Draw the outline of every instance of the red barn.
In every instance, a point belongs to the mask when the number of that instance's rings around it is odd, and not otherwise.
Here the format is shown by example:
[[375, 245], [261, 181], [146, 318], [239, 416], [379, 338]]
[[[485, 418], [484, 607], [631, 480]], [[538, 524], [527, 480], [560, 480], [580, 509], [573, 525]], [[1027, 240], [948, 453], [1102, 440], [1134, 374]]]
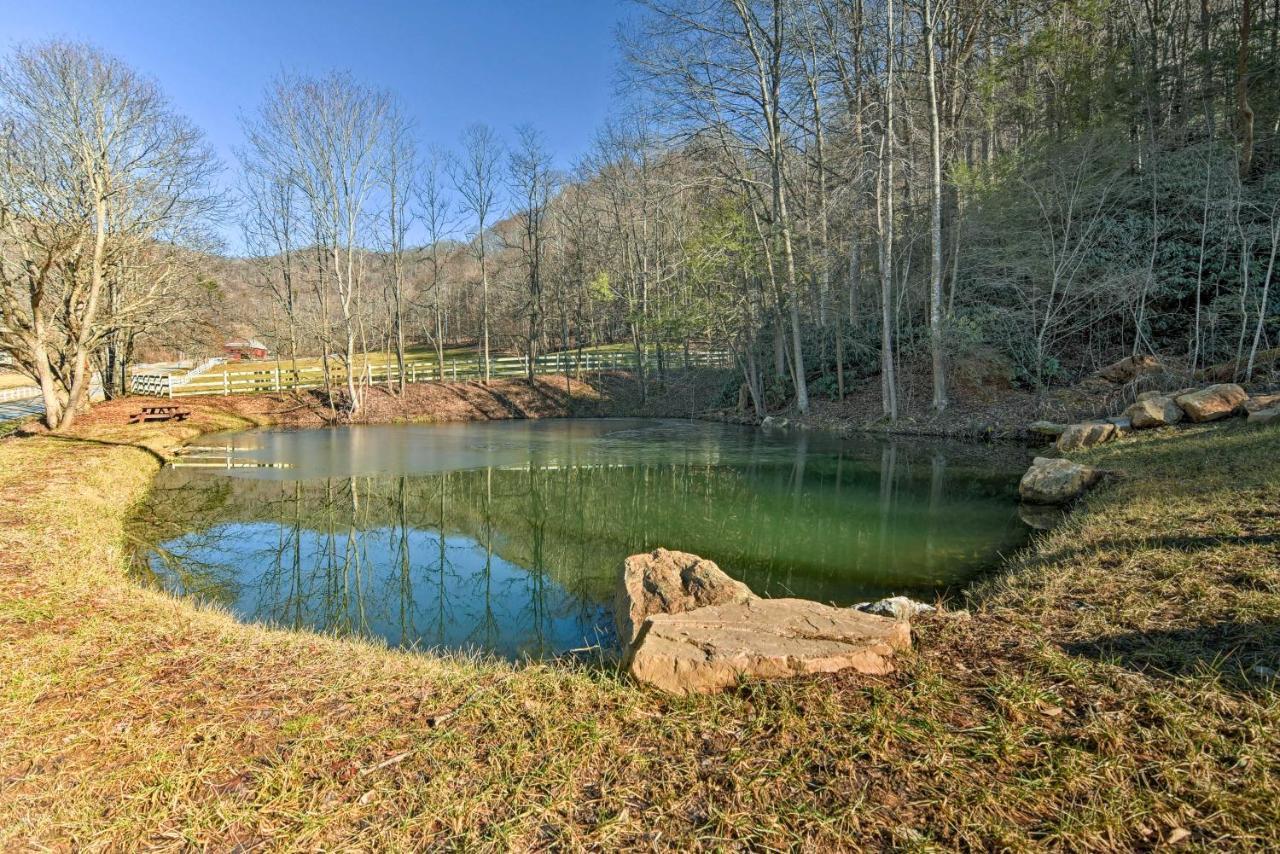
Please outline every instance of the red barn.
[[232, 360], [259, 360], [267, 358], [269, 351], [265, 344], [255, 338], [248, 340], [241, 340], [227, 341], [224, 345], [223, 351], [225, 356]]

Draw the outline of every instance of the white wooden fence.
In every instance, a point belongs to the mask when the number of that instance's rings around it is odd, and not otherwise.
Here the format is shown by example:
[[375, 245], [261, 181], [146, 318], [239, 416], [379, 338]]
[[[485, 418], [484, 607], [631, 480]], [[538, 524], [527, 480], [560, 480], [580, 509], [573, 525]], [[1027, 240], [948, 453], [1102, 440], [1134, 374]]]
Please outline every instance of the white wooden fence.
[[[160, 372], [133, 374], [130, 389], [135, 394], [169, 397], [204, 395], [225, 395], [314, 389], [324, 387], [324, 372], [321, 366], [297, 368], [256, 363], [237, 366], [233, 363], [227, 373], [209, 373], [193, 377]], [[637, 354], [630, 351], [581, 353], [567, 352], [547, 354], [535, 359], [535, 373], [580, 376], [612, 370], [636, 370], [638, 363]], [[682, 349], [664, 352], [663, 369], [669, 372], [708, 367], [723, 368], [732, 366], [732, 355], [723, 351], [701, 351], [685, 353]], [[460, 358], [445, 361], [444, 377], [447, 382], [484, 379], [483, 362], [479, 359]], [[528, 375], [528, 358], [516, 356], [489, 359], [490, 376], [494, 378], [522, 377]], [[412, 360], [405, 363], [405, 380], [411, 383], [438, 381], [437, 363], [433, 360]], [[398, 364], [392, 362], [384, 365], [370, 365], [357, 369], [369, 385], [397, 382], [400, 375]], [[336, 362], [330, 365], [330, 380], [337, 388], [346, 383], [346, 369]], [[646, 371], [653, 372], [658, 368], [657, 352], [648, 352], [644, 358]]]
[[40, 397], [42, 393], [40, 388], [36, 386], [23, 386], [0, 390], [0, 403], [33, 398]]

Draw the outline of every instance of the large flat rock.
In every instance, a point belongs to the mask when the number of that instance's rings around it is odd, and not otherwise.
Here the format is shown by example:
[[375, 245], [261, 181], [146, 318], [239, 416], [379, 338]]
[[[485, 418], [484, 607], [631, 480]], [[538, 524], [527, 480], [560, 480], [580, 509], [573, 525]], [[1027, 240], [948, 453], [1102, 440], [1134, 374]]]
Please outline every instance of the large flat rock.
[[778, 678], [851, 669], [872, 675], [893, 672], [893, 652], [910, 647], [910, 624], [848, 608], [836, 608], [802, 599], [755, 599], [710, 606], [675, 614], [655, 614], [645, 619], [625, 664], [634, 679], [674, 694], [711, 692], [731, 686], [743, 677]]

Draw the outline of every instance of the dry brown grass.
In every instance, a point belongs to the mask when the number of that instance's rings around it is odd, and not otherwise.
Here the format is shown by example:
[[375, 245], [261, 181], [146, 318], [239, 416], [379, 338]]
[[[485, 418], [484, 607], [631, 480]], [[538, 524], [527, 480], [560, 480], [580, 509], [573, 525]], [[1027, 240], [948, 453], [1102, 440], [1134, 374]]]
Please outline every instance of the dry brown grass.
[[249, 626], [135, 586], [123, 575], [123, 521], [156, 470], [152, 452], [237, 420], [211, 409], [186, 424], [124, 427], [88, 420], [77, 437], [10, 438], [0, 446], [0, 848], [410, 849], [434, 846], [468, 848], [1010, 848], [1129, 849], [1179, 840], [1211, 849], [1270, 845], [1280, 824], [1280, 705], [1275, 682], [1254, 667], [1278, 667], [1280, 603], [1280, 429], [1201, 428], [1116, 442], [1093, 456], [1125, 474], [1091, 496], [1071, 520], [974, 592], [972, 617], [940, 616], [917, 625], [917, 648], [891, 677], [840, 675], [772, 684], [748, 683], [722, 696], [674, 699], [633, 687], [606, 670], [535, 665], [524, 667], [390, 651], [371, 644]]

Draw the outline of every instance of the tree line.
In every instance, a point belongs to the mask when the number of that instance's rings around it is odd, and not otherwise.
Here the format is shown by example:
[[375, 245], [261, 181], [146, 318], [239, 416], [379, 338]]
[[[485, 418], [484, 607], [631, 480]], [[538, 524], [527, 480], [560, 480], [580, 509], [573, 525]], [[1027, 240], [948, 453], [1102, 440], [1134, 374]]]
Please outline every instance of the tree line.
[[[365, 352], [429, 345], [442, 371], [448, 345], [529, 354], [622, 342], [639, 353], [711, 345], [734, 352], [742, 401], [757, 413], [877, 392], [887, 419], [913, 406], [944, 410], [969, 363], [995, 363], [1011, 383], [1044, 389], [1125, 355], [1155, 355], [1187, 374], [1224, 362], [1240, 380], [1274, 374], [1279, 321], [1273, 279], [1279, 234], [1280, 4], [1253, 0], [638, 0], [618, 39], [622, 86], [614, 113], [579, 162], [561, 170], [536, 127], [469, 126], [451, 151], [421, 146], [419, 128], [395, 96], [343, 73], [279, 76], [245, 120], [230, 203], [212, 189], [213, 159], [199, 133], [169, 107], [156, 86], [92, 47], [54, 43], [15, 51], [0, 76], [5, 131], [1, 347], [43, 387], [51, 426], [64, 426], [82, 406], [92, 373], [117, 390], [137, 342], [189, 334], [181, 321], [240, 319], [270, 341], [282, 360], [320, 354], [334, 407], [357, 413], [370, 380], [357, 369]], [[210, 264], [209, 222], [229, 206], [244, 228], [244, 258]], [[229, 301], [230, 278], [244, 291]]]

